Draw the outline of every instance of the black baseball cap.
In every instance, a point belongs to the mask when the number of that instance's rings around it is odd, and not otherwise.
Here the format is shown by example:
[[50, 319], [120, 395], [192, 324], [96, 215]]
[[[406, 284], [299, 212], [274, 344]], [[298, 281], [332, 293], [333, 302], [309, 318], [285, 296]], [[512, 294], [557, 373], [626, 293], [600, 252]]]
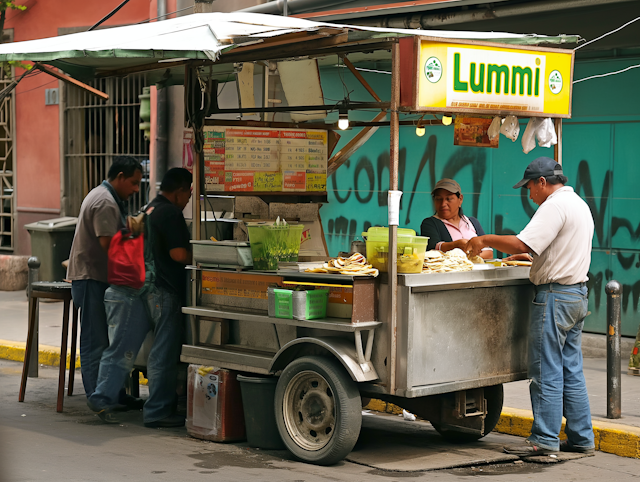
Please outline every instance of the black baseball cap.
[[530, 180], [557, 175], [563, 175], [562, 166], [553, 159], [546, 157], [539, 157], [530, 163], [525, 170], [523, 178], [520, 182], [513, 186], [514, 190], [520, 188], [526, 185]]

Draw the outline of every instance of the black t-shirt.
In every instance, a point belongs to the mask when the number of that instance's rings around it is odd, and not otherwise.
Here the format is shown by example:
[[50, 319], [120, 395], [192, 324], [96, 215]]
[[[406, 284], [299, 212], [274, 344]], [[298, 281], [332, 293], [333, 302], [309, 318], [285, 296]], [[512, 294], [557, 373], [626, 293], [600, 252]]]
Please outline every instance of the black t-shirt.
[[170, 256], [170, 250], [176, 248], [184, 248], [190, 251], [190, 235], [181, 210], [160, 193], [148, 206], [154, 208], [148, 217], [149, 221], [149, 226], [152, 230], [153, 250], [156, 274], [156, 285], [174, 291], [182, 299], [185, 295], [187, 276], [184, 264], [174, 261]]

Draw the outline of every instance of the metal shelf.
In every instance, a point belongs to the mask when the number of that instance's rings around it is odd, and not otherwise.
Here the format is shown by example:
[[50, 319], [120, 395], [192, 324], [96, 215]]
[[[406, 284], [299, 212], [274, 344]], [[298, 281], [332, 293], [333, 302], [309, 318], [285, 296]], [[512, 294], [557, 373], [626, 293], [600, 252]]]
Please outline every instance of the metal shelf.
[[315, 320], [301, 320], [270, 317], [265, 315], [259, 315], [227, 310], [220, 310], [202, 307], [184, 307], [182, 310], [184, 314], [207, 317], [267, 323], [301, 327], [322, 329], [326, 330], [353, 333], [365, 330], [371, 330], [383, 324], [378, 321], [370, 321], [353, 323], [340, 318], [327, 318]]

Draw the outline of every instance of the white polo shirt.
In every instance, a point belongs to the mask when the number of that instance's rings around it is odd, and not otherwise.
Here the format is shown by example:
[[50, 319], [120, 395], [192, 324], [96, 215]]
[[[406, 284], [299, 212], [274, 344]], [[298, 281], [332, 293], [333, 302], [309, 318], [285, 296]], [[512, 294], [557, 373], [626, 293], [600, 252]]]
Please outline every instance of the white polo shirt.
[[592, 239], [594, 231], [594, 225], [592, 215], [588, 206], [574, 191], [572, 187], [564, 186], [553, 193], [540, 205], [530, 222], [516, 237], [533, 250], [533, 260], [529, 279], [536, 285], [555, 283], [568, 285], [586, 282], [591, 259]]

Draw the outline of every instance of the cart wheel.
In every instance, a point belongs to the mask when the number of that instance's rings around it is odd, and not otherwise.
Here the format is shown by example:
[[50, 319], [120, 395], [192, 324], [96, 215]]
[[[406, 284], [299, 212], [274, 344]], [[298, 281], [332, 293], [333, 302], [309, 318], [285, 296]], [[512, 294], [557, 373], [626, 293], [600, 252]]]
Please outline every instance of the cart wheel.
[[320, 465], [330, 465], [338, 462], [351, 452], [358, 438], [361, 427], [361, 401], [358, 388], [337, 360], [314, 356], [295, 359], [283, 371], [278, 381], [275, 394], [275, 413], [277, 426], [282, 439], [289, 450], [297, 457], [303, 461]]
[[443, 428], [437, 423], [431, 422], [432, 426], [448, 441], [454, 443], [464, 443], [476, 441], [489, 433], [494, 429], [500, 418], [503, 404], [503, 384], [493, 386], [484, 388], [484, 396], [487, 403], [487, 413], [484, 424], [485, 432], [483, 436], [462, 432], [449, 428]]

